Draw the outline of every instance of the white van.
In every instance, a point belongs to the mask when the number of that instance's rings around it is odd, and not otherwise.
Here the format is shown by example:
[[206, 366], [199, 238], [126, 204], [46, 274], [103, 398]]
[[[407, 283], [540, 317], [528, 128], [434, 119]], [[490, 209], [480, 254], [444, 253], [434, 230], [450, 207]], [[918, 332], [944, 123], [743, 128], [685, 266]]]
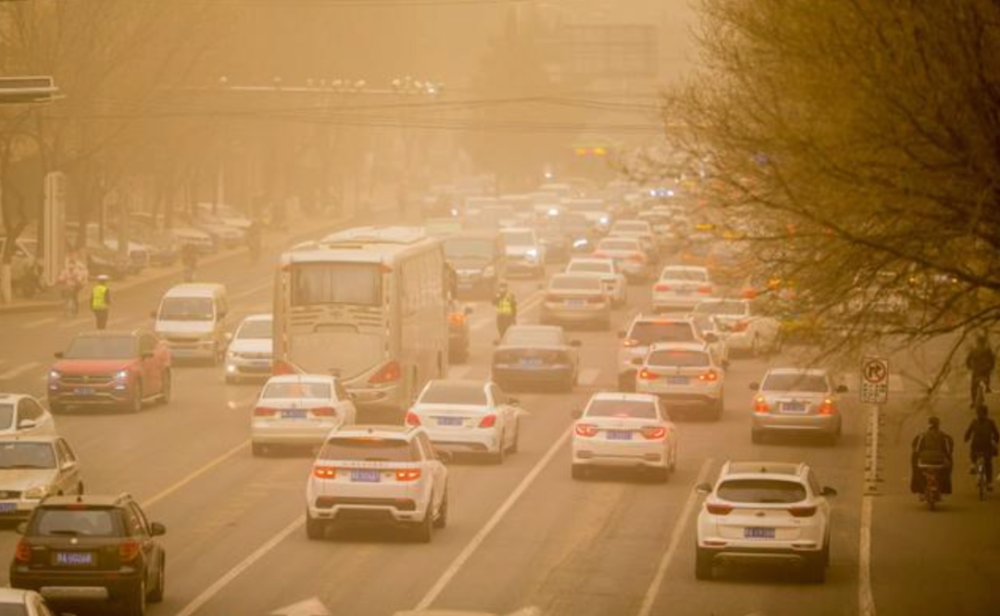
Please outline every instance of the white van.
[[164, 296], [157, 311], [153, 313], [156, 333], [165, 340], [174, 358], [183, 359], [206, 359], [215, 364], [223, 359], [229, 338], [226, 332], [226, 318], [229, 310], [225, 286], [221, 284], [205, 283], [188, 283], [172, 287]]

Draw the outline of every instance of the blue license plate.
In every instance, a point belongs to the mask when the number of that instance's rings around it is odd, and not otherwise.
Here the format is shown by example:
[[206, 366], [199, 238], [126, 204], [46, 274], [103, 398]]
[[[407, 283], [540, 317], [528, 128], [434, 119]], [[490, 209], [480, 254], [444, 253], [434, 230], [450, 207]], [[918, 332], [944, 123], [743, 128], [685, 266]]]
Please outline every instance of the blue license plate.
[[806, 410], [805, 404], [800, 402], [784, 402], [781, 406], [782, 410], [788, 412], [793, 412], [800, 413]]
[[55, 564], [69, 566], [90, 566], [94, 564], [94, 557], [93, 553], [87, 552], [57, 552], [55, 555]]
[[523, 366], [534, 367], [542, 365], [542, 360], [539, 358], [522, 358], [519, 363]]
[[689, 378], [685, 376], [668, 376], [666, 379], [666, 383], [674, 385], [687, 385], [689, 382]]
[[437, 420], [438, 425], [445, 426], [459, 426], [463, 424], [463, 419], [459, 417], [439, 417]]
[[354, 482], [380, 482], [380, 473], [378, 470], [360, 469], [353, 469], [351, 472], [351, 480]]
[[584, 306], [587, 302], [585, 300], [577, 299], [573, 299], [565, 301], [566, 305], [576, 307]]
[[94, 388], [77, 388], [74, 390], [74, 394], [80, 396], [90, 396], [94, 394]]
[[282, 411], [281, 415], [283, 419], [305, 419], [307, 416], [307, 411], [303, 409], [287, 409]]
[[4, 503], [0, 503], [0, 514], [6, 514], [13, 513], [17, 511], [17, 507], [16, 503], [10, 503], [6, 502]]
[[625, 430], [608, 430], [608, 440], [632, 440], [632, 432]]
[[750, 527], [744, 528], [744, 537], [748, 539], [775, 539], [775, 528]]

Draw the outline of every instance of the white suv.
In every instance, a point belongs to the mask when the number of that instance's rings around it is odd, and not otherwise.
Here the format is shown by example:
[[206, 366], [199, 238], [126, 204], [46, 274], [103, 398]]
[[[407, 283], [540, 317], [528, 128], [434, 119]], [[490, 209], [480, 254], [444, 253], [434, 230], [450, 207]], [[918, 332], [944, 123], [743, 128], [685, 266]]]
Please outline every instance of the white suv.
[[652, 344], [660, 342], [687, 342], [704, 344], [709, 350], [715, 362], [720, 365], [725, 365], [725, 344], [714, 334], [703, 332], [693, 319], [639, 314], [634, 317], [627, 330], [617, 332], [621, 342], [618, 351], [618, 382], [620, 391], [635, 391], [635, 378]]
[[724, 407], [723, 393], [725, 378], [725, 370], [715, 362], [709, 349], [701, 342], [685, 343], [657, 343], [652, 345], [636, 377], [636, 391], [657, 396], [663, 405], [671, 411], [695, 409], [705, 411], [715, 420], [721, 419]]
[[323, 539], [327, 527], [334, 522], [354, 521], [383, 523], [412, 529], [418, 542], [430, 542], [433, 528], [444, 528], [447, 522], [448, 504], [448, 472], [440, 455], [436, 453], [425, 430], [419, 427], [353, 425], [340, 428], [330, 433], [313, 464], [306, 490], [306, 531], [309, 539]]
[[830, 557], [831, 508], [827, 498], [836, 495], [835, 489], [821, 486], [811, 468], [803, 463], [757, 462], [726, 462], [715, 485], [701, 484], [696, 489], [706, 497], [698, 517], [695, 573], [697, 579], [712, 579], [714, 565], [730, 562], [758, 563], [767, 562], [787, 563], [800, 566], [809, 582], [823, 582]]

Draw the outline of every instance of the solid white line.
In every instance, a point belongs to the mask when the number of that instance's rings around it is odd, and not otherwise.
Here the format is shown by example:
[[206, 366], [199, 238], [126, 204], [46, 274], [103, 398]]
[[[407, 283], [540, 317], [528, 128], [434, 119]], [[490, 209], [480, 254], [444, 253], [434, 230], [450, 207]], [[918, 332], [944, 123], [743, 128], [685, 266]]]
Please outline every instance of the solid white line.
[[[646, 593], [641, 607], [639, 611], [639, 616], [649, 616], [652, 611], [655, 601], [660, 592], [667, 571], [678, 549], [683, 531], [695, 509], [699, 496], [697, 492], [692, 490], [685, 504], [681, 515], [673, 527], [667, 549], [659, 564], [652, 582]], [[695, 485], [705, 482], [713, 460], [709, 458], [702, 463]]]
[[45, 318], [30, 322], [25, 324], [24, 328], [34, 328], [53, 323], [55, 323], [57, 320], [54, 316]]
[[40, 362], [29, 362], [0, 374], [0, 379], [11, 379], [19, 376], [40, 366]]
[[248, 439], [204, 465], [142, 503], [142, 508], [149, 508], [153, 506], [186, 486], [205, 474], [217, 466], [244, 450], [251, 441]]
[[301, 516], [244, 559], [200, 594], [180, 611], [176, 616], [191, 616], [209, 602], [234, 580], [303, 525], [305, 521], [305, 516]]
[[419, 611], [428, 609], [482, 544], [489, 535], [499, 524], [567, 441], [573, 431], [570, 426], [545, 454], [487, 522], [472, 539], [465, 548], [454, 560], [414, 609]]
[[871, 582], [871, 531], [873, 512], [873, 498], [867, 495], [862, 497], [862, 506], [860, 530], [859, 563], [859, 616], [876, 616], [876, 611]]

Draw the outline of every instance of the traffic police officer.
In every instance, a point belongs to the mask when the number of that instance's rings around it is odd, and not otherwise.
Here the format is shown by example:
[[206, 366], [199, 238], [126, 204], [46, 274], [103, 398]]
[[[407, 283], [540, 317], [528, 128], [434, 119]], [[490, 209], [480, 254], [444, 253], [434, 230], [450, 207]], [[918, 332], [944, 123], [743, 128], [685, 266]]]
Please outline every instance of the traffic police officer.
[[501, 339], [509, 327], [516, 322], [517, 316], [517, 303], [516, 298], [513, 293], [509, 291], [506, 282], [502, 282], [498, 293], [494, 299], [494, 304], [496, 307], [497, 313], [496, 317], [499, 334]]
[[106, 328], [111, 300], [110, 290], [108, 284], [109, 277], [105, 275], [99, 275], [97, 278], [97, 283], [93, 288], [91, 294], [91, 308], [95, 316], [97, 330], [103, 330]]

